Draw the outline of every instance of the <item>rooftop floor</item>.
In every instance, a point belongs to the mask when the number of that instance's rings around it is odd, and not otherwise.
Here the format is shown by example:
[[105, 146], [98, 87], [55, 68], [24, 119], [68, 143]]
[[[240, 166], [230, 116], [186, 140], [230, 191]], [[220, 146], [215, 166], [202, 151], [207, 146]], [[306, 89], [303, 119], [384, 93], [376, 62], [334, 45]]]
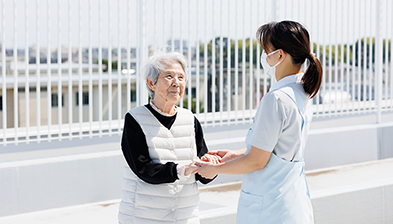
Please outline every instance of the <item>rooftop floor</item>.
[[[393, 170], [393, 159], [386, 159], [384, 160], [362, 163], [330, 168], [331, 169], [317, 170], [307, 173], [307, 178], [311, 193], [312, 200], [320, 198], [343, 194], [347, 192], [358, 191], [374, 188], [380, 186], [393, 186], [393, 177], [391, 173]], [[113, 224], [117, 223], [117, 214], [120, 200], [112, 200], [103, 202], [62, 208], [4, 217], [0, 217], [0, 223], [17, 224], [23, 223], [38, 224], [64, 224], [68, 223], [79, 224], [89, 223], [102, 224]], [[235, 223], [235, 218], [241, 182], [203, 187], [200, 188], [200, 214], [201, 224], [217, 223]], [[322, 220], [316, 216], [316, 223], [327, 223]], [[217, 217], [219, 217], [220, 222], [217, 222]], [[314, 214], [316, 209], [314, 205]]]

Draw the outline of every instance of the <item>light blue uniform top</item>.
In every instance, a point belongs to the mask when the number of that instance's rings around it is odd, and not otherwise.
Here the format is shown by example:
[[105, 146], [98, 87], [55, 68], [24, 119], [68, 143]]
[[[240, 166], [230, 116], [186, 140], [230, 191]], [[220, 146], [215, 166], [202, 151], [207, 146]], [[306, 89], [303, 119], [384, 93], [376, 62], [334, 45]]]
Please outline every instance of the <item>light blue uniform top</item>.
[[[262, 116], [267, 113], [257, 112], [253, 125], [248, 132], [246, 140], [247, 148], [246, 154], [248, 154], [252, 145], [260, 149], [273, 152], [267, 164], [263, 169], [243, 175], [242, 187], [239, 200], [237, 216], [237, 223], [244, 223], [248, 224], [259, 223], [279, 223], [304, 224], [313, 223], [313, 212], [307, 184], [304, 171], [304, 148], [307, 137], [308, 128], [312, 118], [312, 113], [311, 102], [303, 89], [303, 85], [299, 82], [301, 75], [293, 75], [281, 80], [274, 85], [266, 96], [263, 97], [258, 109], [258, 111], [269, 110], [275, 112], [280, 113], [281, 124], [274, 124], [281, 128], [279, 132], [273, 130], [271, 134], [268, 130], [254, 126], [255, 124], [264, 125], [258, 122], [258, 116]], [[279, 153], [285, 156], [277, 156], [275, 150], [280, 144], [280, 140], [287, 144], [279, 147], [286, 148], [296, 146], [288, 160], [288, 154], [291, 150], [285, 152], [282, 148]], [[269, 99], [273, 93], [280, 103], [274, 105], [264, 104], [264, 98]], [[276, 144], [261, 142], [261, 139], [269, 139], [265, 141], [275, 141]], [[273, 146], [269, 148], [260, 147], [262, 146], [269, 147], [269, 144]], [[272, 122], [278, 122], [273, 119]], [[297, 114], [293, 114], [295, 110]]]

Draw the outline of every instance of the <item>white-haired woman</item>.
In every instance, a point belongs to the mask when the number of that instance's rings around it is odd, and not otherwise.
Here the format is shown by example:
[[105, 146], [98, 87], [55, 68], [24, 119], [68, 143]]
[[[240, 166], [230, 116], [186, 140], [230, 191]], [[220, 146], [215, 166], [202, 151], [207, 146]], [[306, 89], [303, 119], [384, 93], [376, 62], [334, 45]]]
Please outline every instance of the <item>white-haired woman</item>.
[[[151, 99], [149, 104], [131, 109], [126, 115], [121, 145], [123, 153], [129, 167], [126, 167], [118, 218], [120, 223], [199, 223], [198, 213], [199, 195], [196, 179], [205, 184], [213, 179], [206, 179], [195, 173], [198, 169], [194, 162], [206, 154], [208, 150], [205, 143], [201, 126], [191, 111], [181, 108], [174, 105], [183, 97], [187, 76], [186, 69], [187, 65], [185, 58], [182, 54], [174, 52], [169, 53], [157, 52], [148, 59], [143, 71], [146, 76], [146, 81]], [[215, 163], [219, 162], [217, 157], [206, 155], [204, 159]]]

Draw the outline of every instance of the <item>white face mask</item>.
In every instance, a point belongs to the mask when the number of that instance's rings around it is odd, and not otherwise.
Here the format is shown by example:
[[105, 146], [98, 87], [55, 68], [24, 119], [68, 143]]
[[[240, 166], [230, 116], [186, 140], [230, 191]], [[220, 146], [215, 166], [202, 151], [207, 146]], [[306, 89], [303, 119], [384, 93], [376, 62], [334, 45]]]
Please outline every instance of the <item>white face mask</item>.
[[263, 50], [261, 57], [261, 61], [260, 61], [262, 66], [266, 73], [267, 74], [271, 76], [275, 81], [276, 79], [275, 74], [276, 68], [285, 58], [285, 54], [283, 59], [283, 60], [282, 60], [278, 62], [273, 66], [270, 66], [267, 61], [267, 57], [279, 51], [279, 49], [277, 50], [272, 52], [268, 54]]

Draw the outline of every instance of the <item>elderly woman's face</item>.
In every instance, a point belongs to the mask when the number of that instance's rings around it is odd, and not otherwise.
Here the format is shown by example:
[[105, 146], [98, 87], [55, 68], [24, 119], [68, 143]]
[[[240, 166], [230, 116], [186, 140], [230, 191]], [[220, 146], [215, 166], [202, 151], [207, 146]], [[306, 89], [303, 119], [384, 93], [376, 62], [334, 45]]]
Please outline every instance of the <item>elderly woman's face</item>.
[[154, 101], [159, 100], [169, 101], [175, 103], [179, 101], [183, 97], [186, 81], [185, 73], [180, 63], [174, 62], [165, 70], [158, 75], [157, 81], [153, 88], [154, 94]]

